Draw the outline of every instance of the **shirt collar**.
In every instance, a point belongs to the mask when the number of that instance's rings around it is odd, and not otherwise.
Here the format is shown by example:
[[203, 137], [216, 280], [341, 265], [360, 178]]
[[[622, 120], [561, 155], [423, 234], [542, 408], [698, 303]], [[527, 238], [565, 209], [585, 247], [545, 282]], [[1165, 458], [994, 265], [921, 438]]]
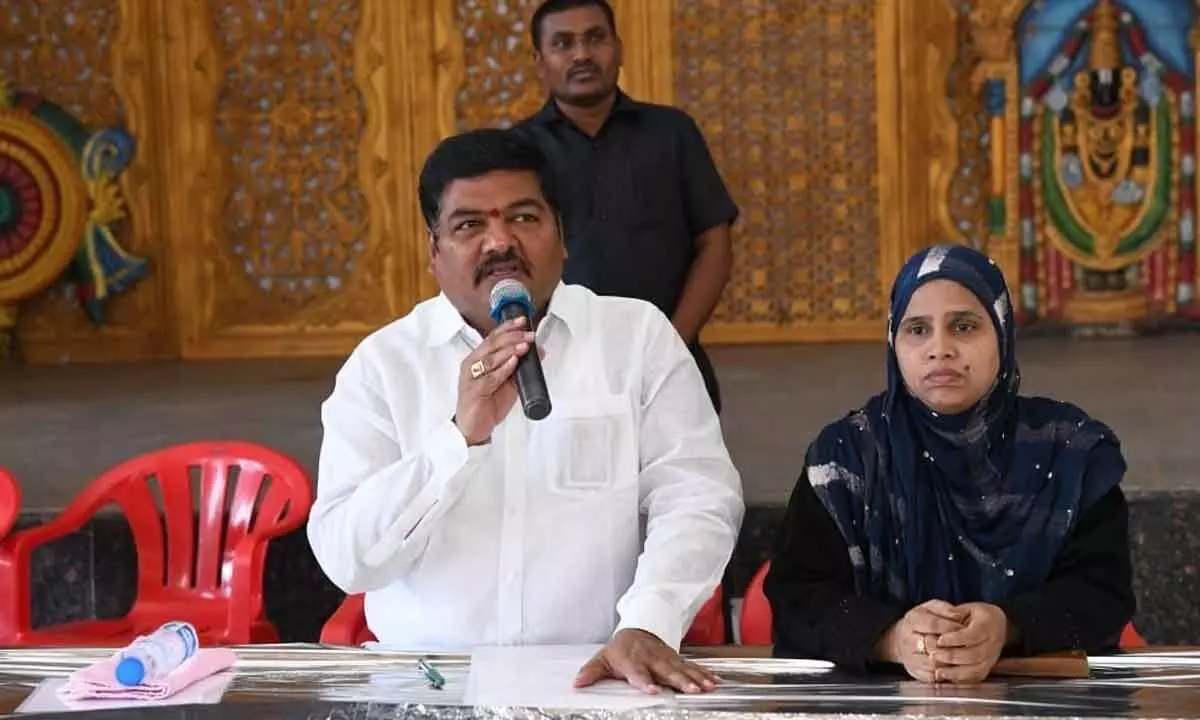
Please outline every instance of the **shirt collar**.
[[[466, 323], [461, 314], [444, 293], [440, 293], [434, 300], [427, 339], [430, 346], [439, 346], [449, 342], [462, 333], [472, 346], [477, 344], [481, 339], [477, 331]], [[580, 289], [560, 282], [551, 297], [547, 314], [547, 319], [553, 318], [562, 322], [573, 335], [581, 335], [586, 327], [587, 315], [584, 296]]]
[[[571, 122], [561, 111], [552, 96], [533, 117], [534, 121], [543, 125], [558, 121]], [[642, 104], [628, 96], [618, 88], [616, 92], [616, 97], [609, 117], [613, 115], [636, 112]]]

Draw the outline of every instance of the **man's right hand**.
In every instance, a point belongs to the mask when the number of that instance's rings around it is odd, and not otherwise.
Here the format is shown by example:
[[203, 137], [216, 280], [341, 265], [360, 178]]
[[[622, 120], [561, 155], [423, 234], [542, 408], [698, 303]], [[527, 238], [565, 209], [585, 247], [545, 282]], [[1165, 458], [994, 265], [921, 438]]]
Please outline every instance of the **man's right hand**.
[[885, 633], [878, 643], [877, 654], [881, 660], [903, 665], [910, 676], [922, 682], [935, 683], [936, 665], [932, 657], [941, 635], [960, 631], [965, 627], [968, 614], [941, 600], [930, 600], [910, 610]]
[[460, 367], [457, 404], [454, 421], [470, 447], [488, 442], [494, 428], [509, 412], [518, 397], [514, 374], [518, 360], [534, 346], [535, 334], [527, 329], [528, 321], [524, 316], [497, 325], [463, 361]]

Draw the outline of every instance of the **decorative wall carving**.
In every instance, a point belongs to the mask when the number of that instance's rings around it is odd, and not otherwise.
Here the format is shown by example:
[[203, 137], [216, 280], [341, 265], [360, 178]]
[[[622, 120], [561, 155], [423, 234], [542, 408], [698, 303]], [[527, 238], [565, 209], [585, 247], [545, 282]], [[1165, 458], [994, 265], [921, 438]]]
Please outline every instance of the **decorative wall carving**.
[[[372, 270], [361, 266], [367, 243], [368, 207], [357, 177], [358, 147], [365, 124], [363, 101], [354, 78], [354, 38], [362, 17], [360, 3], [350, 0], [304, 6], [262, 1], [222, 3], [215, 8], [213, 34], [224, 71], [216, 103], [214, 129], [226, 160], [220, 230], [224, 245], [213, 249], [219, 272], [228, 283], [218, 297], [212, 322], [222, 325], [287, 322], [315, 300], [351, 291], [351, 281]], [[322, 312], [315, 320], [336, 323], [337, 318]]]
[[[536, 0], [354, 0], [271, 2], [264, 0], [0, 0], [0, 66], [14, 83], [52, 98], [97, 127], [120, 121], [137, 140], [138, 153], [120, 181], [130, 215], [115, 228], [123, 246], [155, 264], [149, 279], [112, 303], [109, 327], [93, 330], [74, 303], [57, 290], [27, 306], [20, 330], [26, 353], [33, 360], [344, 354], [363, 336], [437, 290], [426, 270], [426, 239], [416, 206], [416, 174], [437, 139], [462, 128], [510, 124], [536, 110], [545, 98], [530, 61], [528, 21]], [[988, 82], [1015, 71], [1010, 17], [1024, 5], [1017, 0], [888, 0], [712, 2], [701, 0], [615, 0], [625, 53], [622, 87], [640, 99], [681, 105], [697, 118], [743, 211], [735, 236], [735, 276], [705, 337], [709, 343], [880, 338], [888, 286], [900, 262], [919, 246], [952, 238], [988, 247], [1014, 282], [1033, 277], [1037, 302], [1049, 298], [1044, 261], [1020, 277], [1023, 256], [1018, 235], [1016, 123], [995, 126], [999, 116], [985, 103]], [[1196, 269], [1184, 201], [1195, 188], [1175, 181], [1171, 191], [1170, 240], [1136, 269], [1165, 288], [1161, 308], [1183, 307], [1179, 288]], [[1195, 126], [1177, 123], [1171, 140], [1180, 148]], [[1176, 116], [1194, 98], [1167, 92]], [[1010, 213], [996, 214], [998, 191]]]
[[867, 0], [840, 2], [718, 3], [678, 0], [675, 26], [676, 102], [700, 123], [719, 167], [743, 213], [735, 228], [735, 269], [709, 334], [761, 339], [875, 336], [883, 310], [880, 286], [880, 173], [877, 132], [877, 3]]
[[533, 64], [529, 21], [540, 0], [511, 0], [499, 3], [488, 0], [455, 0], [456, 24], [462, 36], [464, 78], [455, 100], [458, 130], [485, 127], [510, 127], [537, 110], [546, 101]]
[[190, 1], [184, 13], [168, 13], [167, 20], [181, 23], [187, 56], [173, 85], [190, 89], [185, 98], [192, 104], [191, 121], [179, 146], [180, 204], [190, 207], [201, 237], [183, 252], [189, 259], [179, 271], [185, 297], [196, 298], [181, 308], [185, 330], [184, 352], [189, 355], [328, 353], [343, 350], [399, 312], [395, 288], [397, 256], [407, 254], [415, 234], [394, 238], [395, 177], [386, 134], [403, 131], [403, 125], [392, 125], [382, 74], [387, 63], [388, 3], [377, 0], [343, 0], [334, 3], [210, 2]]
[[[62, 107], [94, 130], [119, 124], [144, 142], [154, 140], [147, 101], [148, 77], [145, 3], [134, 0], [55, 0], [51, 2], [4, 2], [0, 14], [0, 66], [14, 88], [35, 93]], [[21, 354], [34, 361], [59, 361], [157, 356], [169, 353], [170, 324], [165, 311], [163, 279], [152, 273], [135, 290], [108, 306], [106, 325], [98, 329], [89, 323], [71, 287], [61, 283], [21, 306], [18, 328]], [[153, 257], [160, 246], [151, 192], [152, 152], [137, 153], [120, 180], [128, 217], [113, 226], [115, 239], [130, 253]]]
[[957, 2], [954, 45], [952, 49], [954, 61], [946, 82], [946, 95], [952, 118], [957, 127], [957, 133], [953, 134], [957, 151], [956, 158], [958, 163], [953, 171], [944, 200], [947, 204], [953, 234], [977, 249], [983, 249], [986, 244], [986, 198], [990, 179], [988, 119], [977, 84], [976, 71], [981, 60], [971, 35], [971, 25], [968, 17], [972, 9], [971, 1]]

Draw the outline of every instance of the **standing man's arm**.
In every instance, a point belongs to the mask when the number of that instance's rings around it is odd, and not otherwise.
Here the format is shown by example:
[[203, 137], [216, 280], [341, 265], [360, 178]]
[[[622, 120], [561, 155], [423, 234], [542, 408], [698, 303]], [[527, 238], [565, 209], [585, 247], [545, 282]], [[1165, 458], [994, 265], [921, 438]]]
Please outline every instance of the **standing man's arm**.
[[732, 250], [730, 225], [722, 224], [706, 230], [695, 238], [695, 256], [688, 272], [684, 288], [673, 316], [672, 323], [685, 342], [691, 344], [697, 340], [700, 331], [713, 312], [730, 277], [732, 262]]
[[713, 312], [730, 277], [732, 261], [731, 227], [738, 215], [738, 209], [720, 176], [699, 128], [686, 114], [679, 147], [684, 202], [688, 225], [694, 244], [694, 258], [689, 270], [682, 293], [671, 320], [686, 344], [695, 343], [701, 329]]

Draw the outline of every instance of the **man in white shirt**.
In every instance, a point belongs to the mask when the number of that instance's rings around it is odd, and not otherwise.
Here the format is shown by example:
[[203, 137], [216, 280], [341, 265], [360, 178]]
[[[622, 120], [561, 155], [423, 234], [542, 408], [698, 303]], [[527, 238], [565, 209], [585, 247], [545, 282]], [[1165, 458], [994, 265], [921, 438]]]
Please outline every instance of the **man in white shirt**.
[[[364, 340], [346, 362], [322, 411], [324, 430], [317, 497], [307, 529], [312, 548], [328, 577], [346, 593], [365, 593], [366, 622], [381, 643], [415, 649], [467, 649], [476, 645], [605, 643], [576, 679], [581, 687], [611, 675], [652, 693], [665, 685], [687, 693], [711, 689], [716, 678], [676, 653], [687, 626], [718, 584], [732, 551], [743, 514], [741, 488], [697, 366], [667, 317], [646, 301], [596, 295], [584, 288], [560, 283], [565, 251], [546, 161], [538, 149], [507, 130], [477, 130], [444, 140], [430, 155], [420, 176], [420, 202], [429, 230], [430, 267], [443, 292]], [[528, 352], [540, 352], [553, 409], [545, 420], [529, 421], [518, 406], [514, 372], [519, 357]], [[490, 316], [490, 290], [502, 278], [515, 278], [529, 289], [536, 310], [535, 329], [521, 319], [496, 325]], [[646, 515], [644, 543], [639, 515]]]

